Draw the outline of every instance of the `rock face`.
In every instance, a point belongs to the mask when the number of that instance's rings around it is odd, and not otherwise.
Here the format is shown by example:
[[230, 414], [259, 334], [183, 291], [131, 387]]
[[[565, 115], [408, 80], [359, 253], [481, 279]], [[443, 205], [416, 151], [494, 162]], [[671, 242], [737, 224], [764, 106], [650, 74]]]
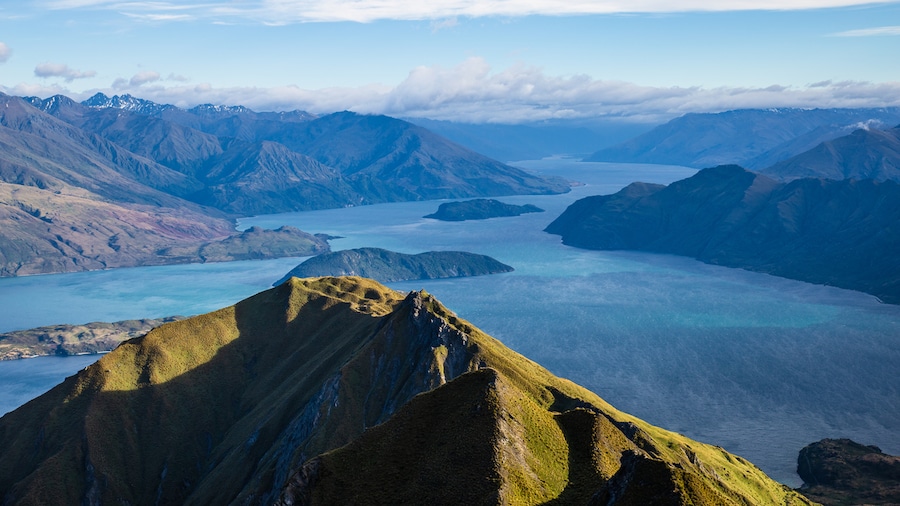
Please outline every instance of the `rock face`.
[[110, 323], [96, 322], [79, 325], [62, 325], [48, 326], [25, 330], [0, 333], [0, 360], [8, 360], [53, 355], [63, 356], [79, 354], [92, 354], [110, 351], [123, 341], [144, 335], [152, 329], [165, 323], [180, 320], [184, 317], [167, 317], [169, 318], [130, 320]]
[[435, 251], [416, 254], [404, 254], [377, 248], [360, 248], [323, 254], [306, 260], [291, 271], [275, 284], [280, 284], [292, 277], [347, 276], [357, 276], [371, 278], [383, 283], [409, 280], [463, 277], [512, 272], [513, 268], [488, 256], [456, 251]]
[[440, 503], [536, 504], [602, 501], [606, 504], [638, 504], [650, 497], [659, 504], [810, 504], [801, 495], [775, 482], [740, 457], [653, 426], [618, 411], [591, 392], [552, 374], [469, 325], [423, 291], [403, 295], [360, 277], [292, 280], [221, 311], [167, 324], [122, 345], [53, 390], [0, 419], [0, 492], [6, 504], [243, 504]]
[[768, 176], [786, 180], [808, 177], [832, 179], [872, 179], [880, 181], [890, 180], [900, 183], [900, 126], [887, 130], [859, 129], [846, 136], [825, 142], [808, 151], [760, 171]]
[[801, 449], [798, 459], [798, 473], [805, 483], [800, 491], [812, 499], [826, 505], [848, 505], [855, 504], [888, 505], [900, 504], [900, 457], [883, 454], [878, 447], [861, 445], [848, 439], [825, 439]]
[[889, 128], [900, 123], [900, 108], [860, 109], [753, 109], [729, 111], [718, 113], [686, 114], [623, 143], [598, 151], [585, 160], [592, 161], [671, 164], [702, 168], [726, 164], [737, 164], [755, 170], [763, 169], [813, 148], [819, 144], [848, 134], [862, 127]]
[[814, 283], [825, 284], [872, 293], [887, 302], [900, 303], [900, 263], [890, 252], [900, 250], [900, 234], [895, 225], [900, 219], [900, 185], [894, 182], [806, 179], [780, 183], [736, 166], [722, 166], [703, 170], [690, 178], [665, 186], [634, 183], [614, 195], [590, 197], [575, 202], [547, 228], [547, 232], [561, 235], [564, 244], [591, 249], [628, 249], [675, 254], [693, 257], [708, 263], [747, 269]]
[[467, 201], [441, 203], [436, 213], [423, 216], [427, 218], [449, 221], [479, 220], [500, 217], [510, 217], [528, 213], [543, 212], [544, 210], [530, 204], [520, 205], [507, 204], [493, 199], [476, 199]]

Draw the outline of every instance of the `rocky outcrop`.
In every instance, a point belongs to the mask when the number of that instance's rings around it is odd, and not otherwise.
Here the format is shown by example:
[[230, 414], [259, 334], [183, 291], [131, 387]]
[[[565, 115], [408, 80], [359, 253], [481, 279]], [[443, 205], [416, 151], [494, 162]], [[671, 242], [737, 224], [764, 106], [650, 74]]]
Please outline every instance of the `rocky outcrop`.
[[825, 505], [850, 505], [854, 504], [883, 505], [891, 505], [900, 504], [900, 457], [884, 454], [877, 446], [866, 446], [847, 439], [825, 439], [804, 447], [800, 452], [798, 458], [798, 473], [805, 483], [799, 490], [808, 497]]

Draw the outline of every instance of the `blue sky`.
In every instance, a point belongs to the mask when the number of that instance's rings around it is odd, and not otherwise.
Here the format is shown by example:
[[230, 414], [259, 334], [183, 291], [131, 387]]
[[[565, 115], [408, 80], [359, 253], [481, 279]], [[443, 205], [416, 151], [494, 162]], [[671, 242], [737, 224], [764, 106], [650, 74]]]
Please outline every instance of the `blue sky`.
[[0, 7], [0, 90], [8, 94], [48, 96], [59, 92], [80, 100], [98, 91], [110, 94], [128, 93], [159, 102], [188, 106], [204, 103], [246, 105], [257, 110], [303, 109], [319, 113], [343, 110], [477, 122], [520, 122], [558, 118], [622, 118], [631, 121], [658, 121], [688, 112], [705, 112], [747, 107], [875, 107], [900, 105], [900, 0], [872, 3], [849, 0], [689, 0], [507, 0], [491, 2], [464, 0], [233, 0], [228, 2], [97, 0], [27, 0]]

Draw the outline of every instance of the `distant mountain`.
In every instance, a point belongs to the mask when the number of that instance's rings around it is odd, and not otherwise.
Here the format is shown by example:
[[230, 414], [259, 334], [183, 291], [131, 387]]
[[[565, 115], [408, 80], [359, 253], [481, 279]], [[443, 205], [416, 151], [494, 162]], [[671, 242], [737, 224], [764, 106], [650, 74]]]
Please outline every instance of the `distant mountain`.
[[[568, 182], [543, 178], [478, 155], [412, 124], [386, 117], [340, 113], [318, 118], [303, 112], [257, 113], [246, 108], [205, 105], [186, 110], [129, 96], [108, 97], [99, 93], [82, 104], [60, 95], [44, 99], [33, 97], [19, 98], [0, 94], [0, 221], [0, 276], [96, 269], [199, 259], [196, 253], [208, 243], [234, 235], [231, 219], [236, 216], [361, 205], [384, 202], [529, 193], [542, 194], [568, 192]], [[164, 252], [194, 250], [191, 254], [168, 255]]]
[[120, 146], [37, 109], [22, 99], [0, 94], [0, 159], [0, 181], [45, 189], [57, 189], [65, 185], [83, 189], [113, 202], [174, 207], [187, 207], [201, 213], [200, 206], [192, 205], [177, 197], [177, 194], [199, 190], [202, 185], [190, 177], [147, 158], [139, 156]]
[[848, 135], [824, 142], [812, 149], [760, 171], [768, 176], [787, 180], [806, 177], [815, 177], [831, 179], [873, 179], [881, 181], [890, 180], [900, 183], [900, 126], [888, 130], [866, 129], [858, 129]]
[[491, 257], [467, 252], [453, 251], [433, 251], [414, 254], [405, 254], [377, 248], [358, 248], [322, 254], [308, 259], [293, 269], [274, 285], [280, 284], [292, 277], [349, 276], [359, 276], [374, 279], [383, 283], [411, 280], [465, 277], [510, 272], [514, 270], [511, 266], [502, 263]]
[[422, 118], [403, 118], [467, 148], [495, 159], [507, 162], [538, 159], [559, 155], [581, 156], [595, 152], [598, 148], [612, 146], [648, 131], [655, 125], [617, 121], [600, 121], [562, 120], [551, 122], [516, 124], [499, 124], [491, 123], [475, 124], [433, 120]]
[[507, 204], [494, 199], [475, 199], [466, 201], [448, 202], [440, 204], [437, 211], [423, 217], [445, 221], [455, 221], [478, 220], [499, 217], [512, 217], [528, 213], [543, 212], [544, 210], [530, 204], [520, 205]]
[[672, 120], [626, 142], [594, 152], [586, 161], [671, 164], [700, 168], [726, 164], [737, 164], [756, 171], [806, 151], [821, 143], [847, 134], [862, 127], [887, 128], [900, 123], [900, 107], [876, 109], [754, 109], [729, 111], [720, 113], [687, 114]]
[[0, 418], [0, 492], [6, 504], [412, 504], [577, 504], [591, 501], [601, 504], [807, 505], [807, 499], [774, 481], [744, 459], [621, 413], [587, 390], [554, 375], [466, 323], [425, 292], [402, 294], [361, 278], [295, 279], [217, 312], [163, 325], [140, 338], [130, 340], [44, 395]]
[[366, 199], [364, 203], [525, 194], [551, 194], [568, 192], [569, 188], [565, 181], [544, 178], [504, 164], [464, 148], [420, 127], [390, 117], [342, 112], [321, 117], [307, 123], [305, 129], [286, 129], [269, 138], [291, 149], [308, 155], [327, 166], [337, 168], [352, 188]]
[[741, 268], [814, 283], [825, 284], [867, 292], [893, 303], [900, 303], [900, 262], [889, 252], [900, 251], [900, 184], [888, 181], [800, 179], [785, 184], [734, 166], [721, 166], [700, 171], [694, 176], [667, 186], [634, 183], [614, 195], [590, 197], [575, 202], [558, 218], [547, 227], [547, 232], [561, 235], [565, 244], [590, 249], [628, 249], [685, 255], [709, 263]]
[[[544, 194], [568, 192], [567, 182], [543, 178], [479, 155], [415, 125], [389, 117], [342, 112], [316, 118], [299, 110], [289, 113], [257, 113], [244, 107], [199, 106], [189, 110], [160, 106], [128, 96], [121, 98], [97, 95], [83, 104], [77, 114], [42, 105], [43, 110], [201, 182], [201, 188], [180, 191], [188, 199], [241, 215], [328, 208], [397, 201], [521, 194]], [[52, 97], [41, 104], [66, 102], [63, 98]]]

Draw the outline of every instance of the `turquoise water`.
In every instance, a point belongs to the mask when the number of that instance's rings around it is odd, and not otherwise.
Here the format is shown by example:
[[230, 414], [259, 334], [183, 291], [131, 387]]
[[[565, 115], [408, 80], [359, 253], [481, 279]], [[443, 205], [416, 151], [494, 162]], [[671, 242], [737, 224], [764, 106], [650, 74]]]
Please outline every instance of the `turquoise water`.
[[[885, 305], [865, 294], [704, 264], [681, 257], [627, 252], [598, 252], [569, 248], [541, 230], [574, 200], [583, 196], [613, 192], [633, 180], [667, 183], [691, 175], [692, 169], [646, 165], [584, 164], [562, 159], [519, 163], [530, 169], [560, 174], [585, 183], [564, 196], [524, 196], [501, 198], [504, 202], [536, 205], [548, 211], [511, 218], [466, 222], [442, 222], [421, 218], [437, 209], [439, 202], [417, 202], [255, 217], [240, 221], [239, 227], [293, 225], [307, 231], [344, 237], [332, 241], [333, 250], [373, 245], [409, 253], [435, 249], [456, 249], [491, 255], [517, 269], [509, 274], [461, 279], [418, 281], [390, 285], [398, 290], [427, 289], [458, 314], [554, 372], [589, 387], [617, 407], [653, 423], [743, 455], [781, 482], [799, 486], [795, 461], [800, 447], [824, 437], [849, 437], [900, 455], [900, 331], [900, 307]], [[145, 268], [0, 280], [0, 331], [49, 324], [200, 313], [225, 306], [268, 287], [302, 259]], [[80, 363], [61, 373], [60, 379], [84, 366]]]

